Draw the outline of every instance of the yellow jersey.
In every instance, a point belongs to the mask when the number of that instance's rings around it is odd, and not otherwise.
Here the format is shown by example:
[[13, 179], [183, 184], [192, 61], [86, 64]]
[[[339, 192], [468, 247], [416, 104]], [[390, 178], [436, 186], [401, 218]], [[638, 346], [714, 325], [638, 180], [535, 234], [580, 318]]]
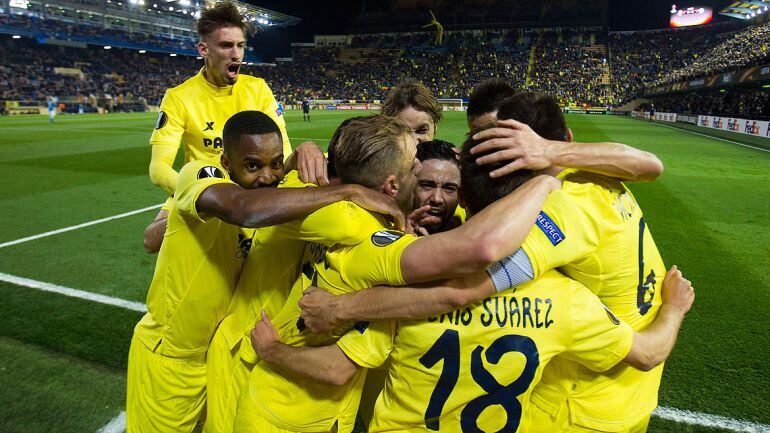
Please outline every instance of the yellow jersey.
[[276, 122], [280, 129], [283, 141], [284, 158], [288, 158], [292, 151], [286, 131], [286, 125], [281, 111], [268, 85], [263, 79], [247, 75], [240, 75], [235, 84], [224, 87], [218, 87], [206, 81], [203, 67], [198, 73], [178, 86], [167, 90], [161, 103], [160, 110], [150, 141], [150, 145], [172, 145], [177, 146], [182, 142], [184, 146], [185, 163], [195, 160], [217, 158], [222, 152], [222, 134], [225, 123], [233, 115], [241, 111], [254, 110], [263, 112]]
[[547, 364], [557, 354], [597, 370], [606, 370], [621, 361], [629, 352], [633, 339], [633, 331], [628, 325], [617, 320], [587, 288], [555, 271], [549, 271], [540, 277], [511, 290], [504, 291], [466, 308], [424, 320], [407, 320], [395, 322], [375, 322], [361, 331], [350, 331], [336, 343], [352, 361], [365, 368], [375, 368], [387, 364], [385, 387], [376, 402], [370, 432], [442, 431], [446, 432], [477, 431], [526, 432], [529, 418], [529, 396]]
[[161, 354], [173, 357], [200, 357], [204, 356], [217, 325], [224, 317], [245, 259], [249, 252], [254, 229], [243, 229], [214, 218], [200, 216], [196, 208], [196, 202], [201, 193], [209, 186], [222, 183], [232, 183], [225, 169], [214, 161], [194, 161], [187, 164], [181, 169], [177, 184], [177, 193], [172, 203], [165, 235], [157, 260], [155, 271], [147, 297], [147, 312], [134, 329], [140, 341], [154, 351], [162, 341]]
[[[314, 262], [295, 282], [284, 308], [272, 319], [282, 342], [294, 346], [313, 346], [333, 344], [338, 338], [354, 326], [359, 328], [367, 326], [361, 323], [355, 325], [351, 324], [336, 332], [321, 334], [313, 334], [306, 330], [299, 319], [301, 311], [297, 303], [303, 291], [311, 283], [336, 295], [353, 292], [381, 284], [392, 285], [404, 285], [400, 264], [401, 256], [405, 248], [418, 238], [393, 230], [388, 230], [384, 217], [369, 212], [350, 202], [342, 202], [343, 206], [339, 209], [336, 221], [358, 221], [347, 228], [358, 239], [358, 243], [347, 245], [336, 244], [328, 248], [318, 248], [310, 252]], [[354, 424], [365, 376], [364, 369], [347, 384], [342, 386], [325, 385], [311, 380], [282, 374], [262, 361], [255, 366], [250, 378], [249, 404], [265, 419], [277, 427], [292, 431], [308, 432], [329, 431], [336, 422], [340, 432], [351, 431]]]
[[[535, 277], [556, 267], [569, 277], [584, 284], [617, 316], [636, 330], [641, 330], [653, 321], [661, 304], [659, 290], [666, 272], [665, 266], [638, 204], [631, 193], [622, 182], [599, 175], [581, 172], [568, 171], [563, 174], [563, 188], [549, 195], [534, 227], [522, 246], [532, 264]], [[624, 364], [600, 374], [558, 357], [546, 368], [542, 381], [533, 394], [533, 401], [546, 412], [555, 413], [562, 402], [568, 401], [572, 419], [579, 425], [596, 429], [630, 428], [655, 409], [663, 365], [648, 372], [642, 372]]]
[[[346, 229], [362, 224], [355, 217], [365, 217], [368, 221], [368, 215], [360, 213], [348, 213], [349, 218], [344, 225], [339, 223], [339, 213], [351, 207], [349, 203], [339, 202], [320, 209], [303, 219], [279, 225], [257, 229], [252, 244], [251, 251], [245, 263], [226, 316], [218, 328], [223, 334], [231, 351], [242, 341], [239, 351], [240, 356], [249, 363], [255, 363], [258, 358], [250, 343], [250, 333], [263, 308], [271, 318], [277, 315], [284, 305], [290, 290], [303, 268], [311, 273], [312, 253], [322, 254], [324, 247], [335, 244], [346, 245], [362, 242], [361, 235]], [[316, 186], [300, 181], [297, 171], [291, 171], [284, 178], [278, 188], [299, 188]]]

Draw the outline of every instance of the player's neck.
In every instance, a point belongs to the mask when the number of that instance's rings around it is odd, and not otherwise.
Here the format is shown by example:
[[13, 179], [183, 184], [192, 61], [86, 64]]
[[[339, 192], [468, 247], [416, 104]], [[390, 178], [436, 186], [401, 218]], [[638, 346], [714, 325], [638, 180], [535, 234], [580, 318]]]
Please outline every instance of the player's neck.
[[222, 80], [218, 82], [212, 71], [205, 65], [203, 71], [203, 76], [206, 81], [213, 86], [219, 88], [224, 88], [230, 85]]

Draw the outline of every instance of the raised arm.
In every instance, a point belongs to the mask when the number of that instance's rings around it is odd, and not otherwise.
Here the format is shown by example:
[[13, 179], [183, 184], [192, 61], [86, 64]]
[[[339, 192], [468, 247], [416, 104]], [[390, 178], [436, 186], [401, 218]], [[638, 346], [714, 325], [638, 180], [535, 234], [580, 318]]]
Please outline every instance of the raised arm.
[[397, 227], [404, 229], [404, 216], [392, 198], [386, 195], [358, 185], [344, 185], [319, 188], [271, 188], [245, 189], [231, 183], [220, 183], [208, 187], [201, 193], [196, 202], [196, 209], [201, 216], [210, 216], [218, 218], [228, 223], [245, 227], [262, 227], [275, 225], [302, 218], [323, 207], [342, 200], [349, 200], [369, 210], [389, 215], [395, 220]]
[[499, 120], [495, 128], [488, 129], [475, 134], [473, 139], [482, 142], [470, 151], [474, 154], [493, 152], [478, 158], [478, 164], [486, 164], [504, 161], [511, 161], [507, 165], [490, 173], [492, 177], [500, 177], [520, 169], [542, 170], [552, 166], [575, 168], [629, 181], [653, 181], [663, 172], [663, 164], [654, 154], [619, 143], [604, 142], [588, 143], [548, 140], [540, 136], [527, 125], [513, 120]]
[[409, 245], [404, 251], [401, 257], [401, 270], [404, 281], [408, 284], [417, 283], [460, 276], [483, 270], [490, 264], [499, 260], [512, 253], [520, 247], [532, 227], [549, 193], [560, 186], [560, 182], [551, 176], [541, 175], [528, 181], [509, 195], [500, 199], [469, 219], [467, 223], [455, 229], [421, 238]]
[[675, 344], [681, 325], [686, 314], [690, 309], [694, 301], [695, 294], [690, 281], [684, 278], [675, 265], [667, 273], [662, 286], [662, 305], [654, 322], [641, 331], [634, 334], [634, 340], [630, 352], [623, 361], [640, 370], [648, 371], [654, 368], [667, 359]]

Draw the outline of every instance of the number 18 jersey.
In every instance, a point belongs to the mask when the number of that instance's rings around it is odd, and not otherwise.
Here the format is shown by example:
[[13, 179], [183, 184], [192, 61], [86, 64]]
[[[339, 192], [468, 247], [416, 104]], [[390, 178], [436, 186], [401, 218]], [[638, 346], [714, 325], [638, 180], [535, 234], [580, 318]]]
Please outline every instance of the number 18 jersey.
[[486, 431], [527, 432], [529, 396], [549, 360], [559, 354], [596, 370], [606, 370], [619, 362], [627, 355], [633, 340], [633, 329], [615, 318], [587, 288], [555, 271], [550, 271], [537, 279], [512, 290], [501, 292], [470, 307], [425, 320], [389, 322], [374, 322], [362, 331], [350, 331], [337, 344], [348, 357], [363, 368], [375, 368], [389, 362], [385, 386], [376, 403], [370, 432], [401, 431], [436, 431], [455, 432]]

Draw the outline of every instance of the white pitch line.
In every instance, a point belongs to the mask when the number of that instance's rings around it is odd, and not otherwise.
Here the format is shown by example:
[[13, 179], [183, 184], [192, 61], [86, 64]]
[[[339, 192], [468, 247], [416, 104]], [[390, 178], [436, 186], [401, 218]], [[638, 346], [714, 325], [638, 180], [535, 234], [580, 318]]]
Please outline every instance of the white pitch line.
[[741, 146], [765, 152], [770, 152], [770, 150], [741, 143], [734, 141], [705, 134], [696, 132], [681, 128], [656, 122], [648, 122], [657, 125], [673, 129], [692, 134], [697, 135], [716, 140], [722, 141]]
[[756, 433], [765, 433], [770, 431], [770, 425], [763, 424], [742, 420], [738, 420], [716, 415], [694, 412], [686, 410], [664, 407], [659, 407], [654, 411], [653, 415], [663, 419], [687, 424], [713, 428], [718, 428], [737, 432]]
[[112, 216], [91, 221], [55, 230], [2, 243], [0, 243], [0, 248], [2, 248], [30, 241], [78, 229], [129, 216], [145, 212], [149, 210], [160, 208], [163, 204], [159, 204]]
[[135, 302], [90, 292], [38, 281], [3, 273], [0, 273], [0, 281], [2, 281], [20, 286], [63, 295], [108, 305], [116, 306], [122, 308], [143, 313], [147, 311], [144, 303]]
[[126, 431], [126, 412], [122, 411], [121, 413], [100, 429], [95, 433], [122, 433]]

